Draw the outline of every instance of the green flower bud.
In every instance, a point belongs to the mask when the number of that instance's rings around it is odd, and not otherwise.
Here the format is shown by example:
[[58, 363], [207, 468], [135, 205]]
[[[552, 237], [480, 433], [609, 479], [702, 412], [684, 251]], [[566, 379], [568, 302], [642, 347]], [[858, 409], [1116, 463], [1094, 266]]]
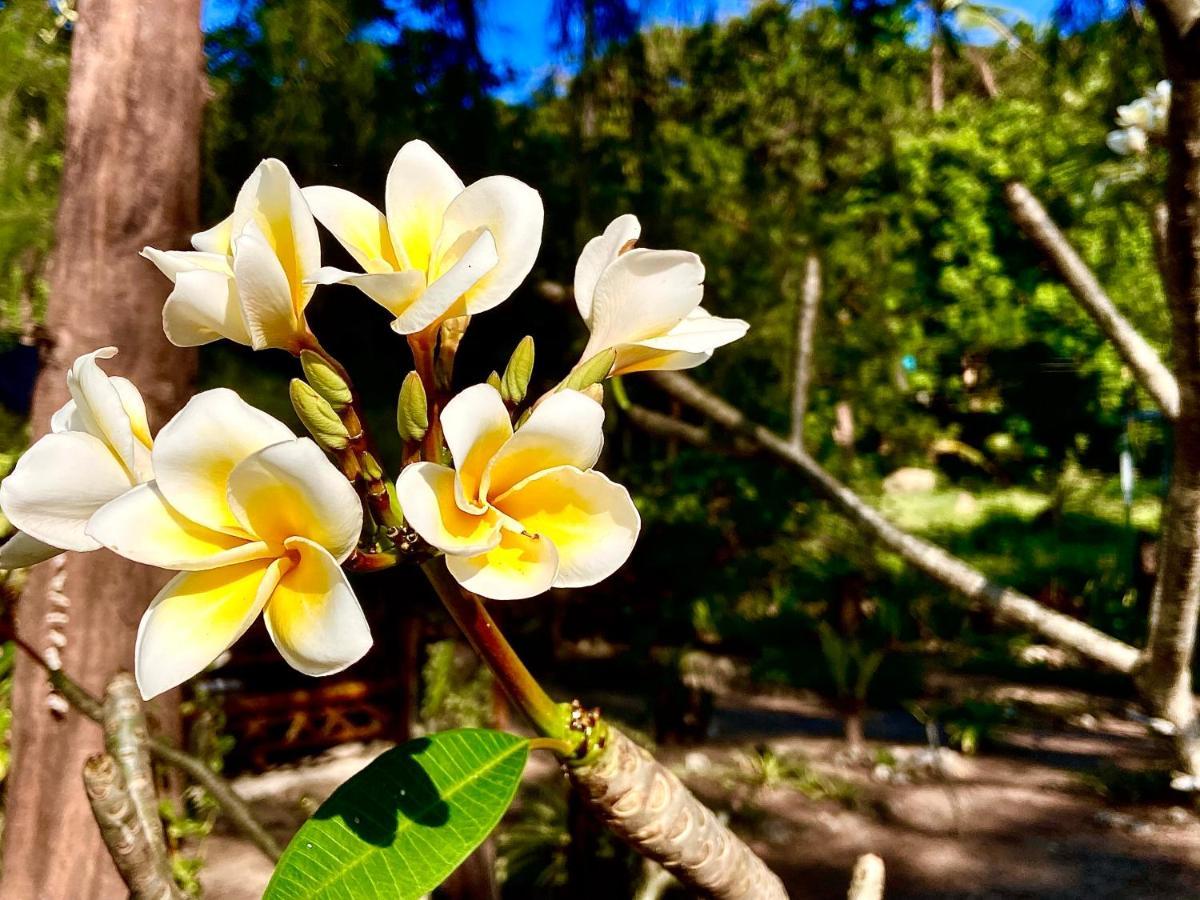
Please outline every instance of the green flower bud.
[[503, 398], [509, 404], [519, 404], [525, 397], [533, 370], [535, 355], [534, 339], [530, 336], [526, 336], [518, 344], [509, 360], [501, 380], [500, 391]]
[[502, 383], [500, 376], [496, 371], [492, 371], [486, 380], [486, 383], [494, 388], [503, 395]]
[[300, 379], [292, 379], [289, 389], [290, 398], [297, 415], [304, 426], [321, 446], [329, 450], [343, 450], [349, 445], [349, 433], [334, 409], [312, 386]]
[[575, 367], [557, 390], [571, 389], [583, 391], [607, 378], [616, 360], [616, 352], [612, 349], [608, 349]]
[[429, 426], [427, 399], [423, 383], [416, 372], [410, 372], [403, 381], [399, 396], [397, 411], [397, 428], [400, 435], [405, 441], [417, 442], [423, 438]]
[[314, 351], [302, 350], [300, 360], [306, 380], [322, 398], [326, 400], [335, 410], [339, 410], [352, 403], [352, 394], [349, 386], [330, 363]]

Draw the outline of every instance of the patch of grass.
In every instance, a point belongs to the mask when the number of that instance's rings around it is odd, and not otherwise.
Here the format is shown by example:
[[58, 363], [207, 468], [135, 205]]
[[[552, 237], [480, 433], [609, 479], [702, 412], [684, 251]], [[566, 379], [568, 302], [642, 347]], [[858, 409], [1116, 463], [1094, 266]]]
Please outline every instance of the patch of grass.
[[740, 770], [746, 782], [756, 787], [773, 788], [785, 788], [797, 791], [811, 800], [832, 800], [848, 808], [858, 807], [861, 799], [859, 789], [851, 782], [821, 773], [812, 767], [806, 758], [799, 754], [778, 754], [767, 747], [759, 747], [745, 755]]

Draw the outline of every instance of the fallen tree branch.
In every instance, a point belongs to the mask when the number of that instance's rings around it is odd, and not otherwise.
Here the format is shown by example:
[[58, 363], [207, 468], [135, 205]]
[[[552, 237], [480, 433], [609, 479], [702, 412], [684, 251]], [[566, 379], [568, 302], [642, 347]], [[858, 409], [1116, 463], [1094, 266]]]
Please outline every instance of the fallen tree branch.
[[1014, 219], [1024, 234], [1043, 251], [1060, 275], [1078, 302], [1093, 319], [1143, 386], [1168, 418], [1175, 419], [1180, 413], [1180, 392], [1175, 377], [1154, 349], [1116, 307], [1090, 269], [1074, 249], [1037, 199], [1022, 182], [1012, 181], [1004, 184], [1004, 195]]
[[[227, 781], [215, 772], [202, 760], [172, 746], [159, 738], [150, 738], [148, 744], [151, 754], [163, 762], [181, 770], [209, 792], [237, 829], [273, 862], [277, 862], [283, 851]], [[52, 686], [80, 713], [97, 724], [104, 724], [104, 712], [102, 703], [65, 674], [62, 670], [51, 667], [41, 654], [17, 634], [10, 634], [11, 639], [29, 658], [45, 671]]]
[[687, 376], [674, 372], [656, 372], [650, 376], [663, 390], [722, 426], [742, 432], [766, 452], [803, 474], [850, 519], [881, 543], [930, 577], [973, 601], [985, 603], [1000, 619], [1021, 625], [1062, 646], [1121, 673], [1132, 674], [1139, 660], [1139, 650], [1074, 618], [1049, 609], [1024, 594], [994, 582], [977, 569], [938, 546], [901, 529], [831, 475], [807, 453], [747, 417], [726, 401], [708, 392]]

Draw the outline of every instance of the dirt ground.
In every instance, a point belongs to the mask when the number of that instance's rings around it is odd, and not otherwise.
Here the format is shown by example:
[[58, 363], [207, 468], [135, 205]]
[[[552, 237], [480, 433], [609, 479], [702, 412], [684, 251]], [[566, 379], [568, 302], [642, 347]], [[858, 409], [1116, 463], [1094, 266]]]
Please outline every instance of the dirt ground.
[[[1120, 769], [1131, 774], [1161, 766], [1158, 745], [1120, 700], [1055, 689], [974, 683], [970, 690], [1006, 698], [1042, 714], [1009, 728], [974, 757], [930, 748], [925, 731], [907, 712], [875, 714], [865, 721], [870, 758], [849, 759], [835, 717], [816, 699], [794, 694], [766, 696], [727, 692], [719, 698], [710, 738], [698, 746], [661, 748], [658, 754], [707, 802], [730, 813], [730, 822], [785, 880], [792, 897], [844, 897], [853, 863], [861, 853], [875, 852], [886, 860], [888, 898], [992, 898], [1117, 899], [1200, 897], [1200, 824], [1182, 793], [1158, 803], [1114, 804], [1084, 784], [1089, 774]], [[350, 746], [296, 766], [237, 779], [236, 786], [282, 841], [343, 780], [368, 763], [384, 746]], [[213, 900], [240, 900], [259, 897], [270, 875], [270, 865], [252, 846], [225, 832], [206, 841], [202, 883]], [[818, 788], [762, 774], [763, 751], [777, 759], [796, 761]], [[561, 777], [544, 753], [535, 755], [526, 772], [527, 782], [552, 781]], [[614, 716], [629, 699], [607, 698]]]

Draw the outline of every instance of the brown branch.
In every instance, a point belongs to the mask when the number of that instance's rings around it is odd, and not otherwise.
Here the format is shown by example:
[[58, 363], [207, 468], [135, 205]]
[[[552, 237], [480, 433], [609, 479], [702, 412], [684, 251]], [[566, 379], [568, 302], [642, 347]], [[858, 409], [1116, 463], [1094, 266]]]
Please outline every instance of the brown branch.
[[766, 428], [751, 421], [732, 405], [707, 391], [686, 376], [673, 372], [658, 372], [651, 376], [665, 391], [724, 427], [744, 433], [766, 452], [805, 475], [842, 513], [881, 543], [921, 571], [970, 600], [987, 604], [998, 618], [1024, 626], [1050, 640], [1124, 674], [1132, 672], [1138, 660], [1138, 650], [1074, 618], [1052, 611], [1024, 594], [991, 581], [986, 575], [938, 546], [902, 530], [823, 469], [811, 456]]
[[1161, 34], [1165, 42], [1172, 39], [1179, 44], [1185, 44], [1197, 34], [1197, 24], [1200, 20], [1200, 0], [1148, 0], [1148, 5], [1155, 17]]
[[778, 877], [668, 770], [656, 761], [649, 753], [610, 725], [604, 750], [593, 763], [567, 769], [573, 785], [588, 807], [621, 839], [643, 855], [656, 861], [694, 892], [724, 900], [786, 900], [787, 895]]
[[169, 875], [169, 868], [165, 851], [165, 837], [158, 809], [158, 800], [148, 746], [149, 738], [144, 708], [133, 676], [126, 672], [120, 672], [111, 679], [107, 687], [103, 703], [103, 725], [107, 752], [119, 765], [122, 778], [137, 816], [151, 846], [160, 849], [160, 867]]
[[105, 753], [90, 757], [83, 766], [84, 787], [105, 844], [123, 880], [129, 889], [132, 900], [182, 900], [184, 896], [162, 864], [164, 853], [161, 843], [156, 846], [143, 827], [137, 806], [122, 775], [122, 768], [113, 757]]
[[1042, 205], [1023, 183], [1012, 181], [1004, 185], [1004, 194], [1014, 219], [1025, 235], [1041, 249], [1056, 269], [1077, 301], [1093, 319], [1143, 386], [1168, 418], [1175, 419], [1180, 412], [1180, 389], [1174, 376], [1157, 353], [1116, 307], [1091, 271], [1050, 217]]
[[[149, 748], [152, 755], [190, 776], [210, 793], [237, 829], [274, 863], [281, 857], [282, 850], [227, 781], [215, 772], [202, 760], [172, 746], [159, 738], [150, 738]], [[10, 634], [11, 639], [29, 658], [45, 671], [53, 687], [80, 713], [97, 724], [104, 724], [104, 715], [102, 703], [67, 676], [62, 670], [52, 668], [41, 653], [17, 634]]]
[[815, 251], [810, 251], [806, 258], [800, 306], [798, 310], [792, 397], [790, 442], [799, 448], [803, 446], [805, 418], [807, 413], [812, 372], [812, 360], [815, 328], [821, 293], [821, 270], [820, 259]]

